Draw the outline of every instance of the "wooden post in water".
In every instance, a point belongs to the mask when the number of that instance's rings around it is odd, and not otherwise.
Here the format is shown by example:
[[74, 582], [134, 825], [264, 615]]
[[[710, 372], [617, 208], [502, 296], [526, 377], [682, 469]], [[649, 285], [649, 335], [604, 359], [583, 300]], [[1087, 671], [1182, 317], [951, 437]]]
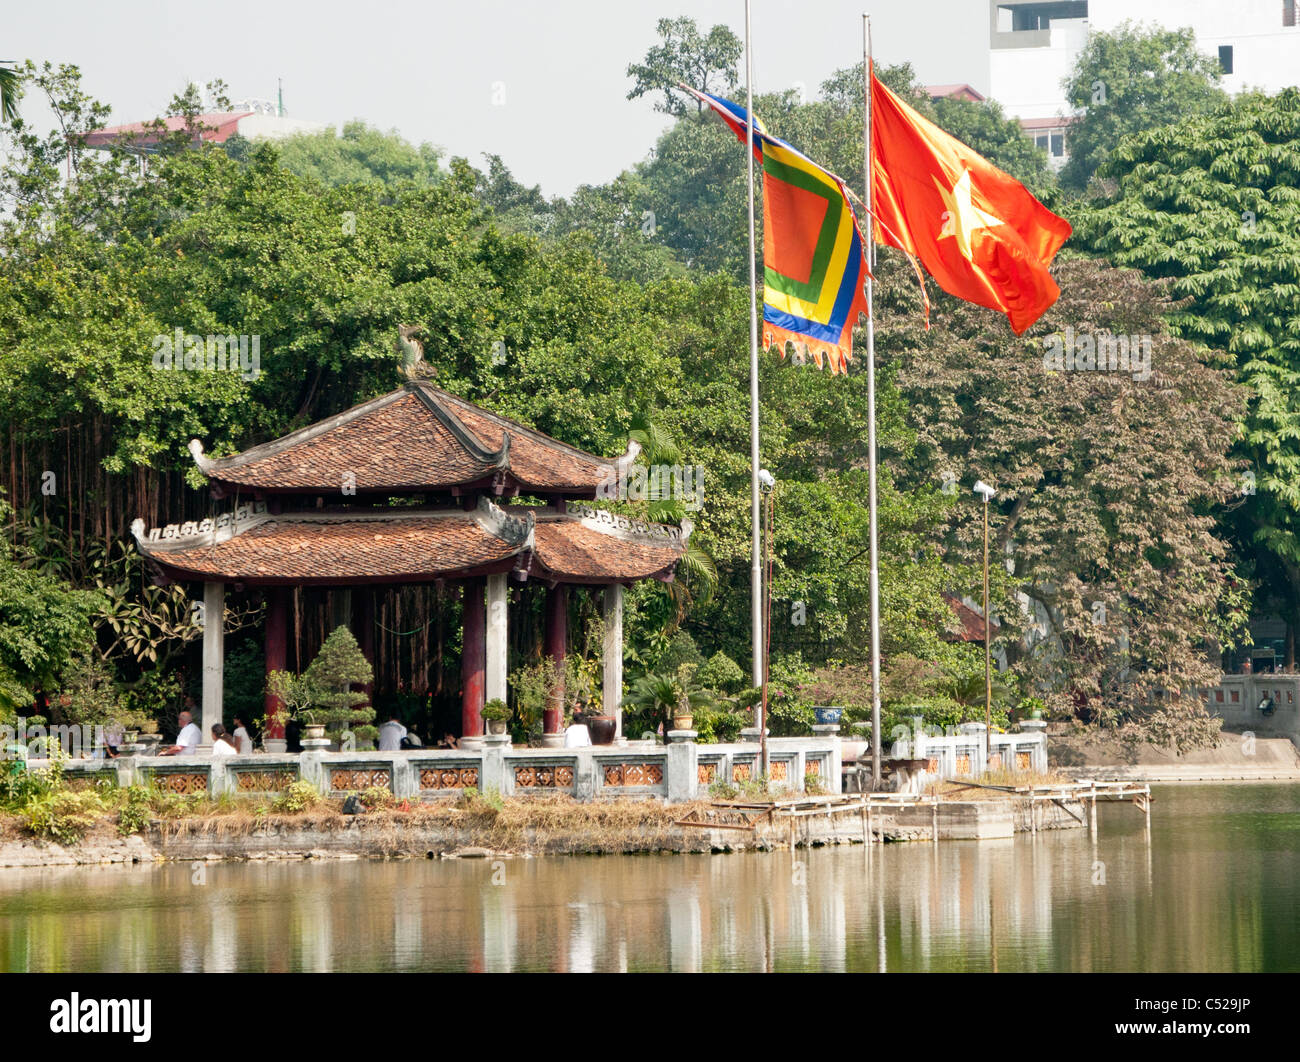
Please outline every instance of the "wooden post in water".
[[938, 806], [937, 801], [932, 804], [932, 841], [936, 846], [939, 840], [938, 823]]
[[1096, 843], [1097, 837], [1097, 815], [1096, 792], [1095, 781], [1090, 781], [1090, 836], [1092, 841]]

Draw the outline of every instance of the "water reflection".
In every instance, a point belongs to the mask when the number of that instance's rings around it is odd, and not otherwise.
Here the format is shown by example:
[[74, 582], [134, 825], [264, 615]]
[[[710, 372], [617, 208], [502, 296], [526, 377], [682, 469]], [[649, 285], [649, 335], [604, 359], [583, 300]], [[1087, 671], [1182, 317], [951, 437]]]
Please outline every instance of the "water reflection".
[[1127, 806], [1104, 808], [1097, 842], [1083, 830], [980, 843], [914, 844], [720, 856], [662, 856], [452, 861], [208, 865], [201, 885], [188, 866], [0, 871], [0, 970], [225, 971], [437, 970], [678, 971], [755, 970], [1286, 970], [1300, 966], [1300, 787], [1172, 788], [1159, 793], [1149, 837], [1141, 813]]

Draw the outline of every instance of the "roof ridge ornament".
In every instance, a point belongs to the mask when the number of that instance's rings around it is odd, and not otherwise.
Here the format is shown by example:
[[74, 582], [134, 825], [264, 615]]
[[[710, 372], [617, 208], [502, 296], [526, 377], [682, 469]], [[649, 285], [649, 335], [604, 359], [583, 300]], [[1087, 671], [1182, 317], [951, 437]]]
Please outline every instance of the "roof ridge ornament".
[[196, 464], [201, 471], [206, 474], [210, 472], [214, 465], [213, 460], [205, 456], [203, 444], [198, 438], [192, 438], [188, 445], [188, 449], [194, 459]]
[[474, 516], [485, 530], [520, 550], [530, 550], [534, 549], [535, 516], [531, 510], [520, 516], [515, 516], [508, 513], [485, 496], [480, 496]]
[[640, 520], [583, 503], [569, 500], [566, 504], [567, 515], [579, 518], [583, 524], [603, 533], [630, 539], [654, 542], [658, 544], [685, 544], [694, 526], [690, 520], [683, 520], [681, 527]]
[[149, 553], [179, 549], [189, 549], [224, 542], [271, 518], [265, 500], [256, 500], [238, 506], [235, 510], [197, 521], [191, 521], [152, 528], [146, 533], [144, 519], [138, 518], [131, 523], [131, 531], [142, 552]]

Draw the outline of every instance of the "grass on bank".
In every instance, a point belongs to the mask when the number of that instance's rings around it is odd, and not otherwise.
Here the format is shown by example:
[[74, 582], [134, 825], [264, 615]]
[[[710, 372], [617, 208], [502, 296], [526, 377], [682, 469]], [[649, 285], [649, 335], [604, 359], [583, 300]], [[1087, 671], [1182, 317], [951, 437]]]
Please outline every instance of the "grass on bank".
[[358, 793], [362, 815], [343, 814], [344, 798], [327, 798], [305, 781], [296, 781], [277, 796], [264, 798], [175, 794], [153, 786], [119, 787], [107, 781], [70, 785], [57, 762], [47, 767], [15, 773], [0, 770], [0, 839], [28, 837], [70, 845], [92, 834], [112, 831], [123, 837], [155, 829], [165, 838], [201, 837], [232, 838], [273, 831], [347, 829], [364, 820], [368, 845], [396, 850], [403, 834], [421, 828], [453, 830], [464, 843], [488, 844], [501, 849], [523, 848], [544, 837], [551, 850], [632, 850], [668, 843], [683, 808], [651, 800], [625, 800], [584, 804], [564, 795], [507, 800], [469, 788], [454, 799], [423, 802], [397, 798], [385, 788], [371, 788]]

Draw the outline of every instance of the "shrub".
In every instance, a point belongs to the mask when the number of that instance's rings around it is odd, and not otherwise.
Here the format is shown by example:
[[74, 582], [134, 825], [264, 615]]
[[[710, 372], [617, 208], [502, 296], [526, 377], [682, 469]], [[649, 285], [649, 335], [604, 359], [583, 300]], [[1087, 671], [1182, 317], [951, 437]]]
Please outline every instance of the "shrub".
[[745, 685], [747, 676], [740, 666], [724, 652], [720, 651], [715, 653], [699, 671], [698, 679], [704, 686], [727, 693], [735, 693]]
[[735, 800], [740, 792], [734, 784], [719, 780], [711, 784], [708, 791], [710, 796], [722, 800]]
[[276, 811], [294, 813], [298, 813], [317, 806], [322, 800], [321, 795], [310, 782], [301, 779], [291, 783], [275, 800], [274, 807]]
[[90, 789], [78, 792], [60, 790], [43, 794], [29, 802], [21, 813], [25, 826], [34, 836], [64, 844], [76, 841], [92, 826], [106, 810], [98, 793]]
[[466, 787], [461, 793], [457, 803], [457, 807], [473, 814], [482, 814], [489, 815], [494, 818], [504, 810], [504, 801], [498, 793], [482, 793], [475, 787]]
[[812, 795], [824, 795], [827, 791], [822, 779], [819, 774], [806, 773], [804, 777], [804, 789], [807, 794]]
[[368, 810], [393, 807], [396, 803], [396, 798], [389, 789], [378, 786], [372, 786], [362, 791], [359, 795], [360, 802]]
[[118, 818], [118, 833], [123, 836], [140, 832], [147, 828], [152, 816], [152, 793], [144, 786], [131, 786], [121, 792], [121, 805]]

